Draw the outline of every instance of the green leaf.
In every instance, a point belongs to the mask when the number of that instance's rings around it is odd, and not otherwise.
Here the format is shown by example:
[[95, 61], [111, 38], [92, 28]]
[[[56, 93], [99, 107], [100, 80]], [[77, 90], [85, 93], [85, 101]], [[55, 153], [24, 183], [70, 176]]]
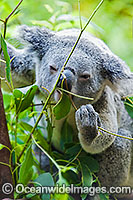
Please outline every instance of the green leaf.
[[63, 172], [63, 177], [66, 179], [70, 186], [70, 184], [77, 184], [81, 181], [80, 180], [78, 176], [78, 174], [77, 174], [73, 171], [71, 170], [66, 171], [64, 174]]
[[87, 165], [83, 164], [85, 163], [80, 162], [82, 175], [82, 180], [83, 186], [89, 187], [92, 186], [93, 180], [92, 174], [90, 170]]
[[65, 120], [62, 127], [61, 132], [61, 138], [60, 142], [61, 150], [64, 151], [65, 149], [65, 144], [67, 143], [71, 143], [73, 140], [73, 132], [74, 134], [72, 127], [68, 124], [67, 120]]
[[75, 144], [77, 145], [74, 145], [68, 149], [66, 150], [66, 154], [70, 154], [72, 156], [78, 155], [77, 154], [80, 150], [81, 149], [81, 145], [79, 144]]
[[51, 142], [52, 137], [53, 133], [53, 129], [52, 124], [49, 118], [47, 120], [47, 130], [48, 136], [47, 141], [50, 142]]
[[5, 62], [6, 60], [6, 77], [8, 82], [10, 83], [11, 81], [11, 73], [10, 62], [10, 58], [7, 50], [7, 46], [5, 41], [2, 35], [1, 36], [0, 41], [1, 39], [1, 46], [3, 51]]
[[21, 129], [25, 131], [25, 130], [29, 132], [31, 132], [31, 131], [33, 127], [34, 126], [32, 126], [29, 124], [23, 121], [20, 121], [19, 125], [21, 128]]
[[33, 86], [28, 90], [26, 94], [24, 94], [19, 90], [15, 89], [13, 93], [14, 97], [15, 97], [16, 111], [18, 113], [22, 112], [28, 108], [32, 102], [33, 99], [35, 94], [38, 87], [35, 85]]
[[40, 196], [39, 196], [35, 194], [27, 194], [26, 197], [27, 200], [29, 199], [30, 200], [41, 200]]
[[58, 183], [61, 187], [63, 183], [64, 184], [67, 186], [69, 185], [69, 184], [66, 178], [64, 178], [63, 173], [59, 172], [59, 178], [57, 182], [57, 185]]
[[28, 108], [32, 102], [33, 99], [38, 87], [39, 86], [35, 85], [33, 86], [29, 89], [25, 95], [23, 100], [22, 103], [20, 111], [21, 112]]
[[127, 111], [131, 118], [133, 118], [133, 97], [128, 97], [130, 98], [126, 98], [125, 102], [124, 100], [125, 107]]
[[68, 194], [66, 193], [64, 194], [54, 194], [54, 198], [51, 200], [75, 200], [72, 198], [70, 199]]
[[17, 114], [18, 113], [21, 107], [22, 102], [24, 95], [20, 90], [16, 89], [13, 91], [13, 94], [15, 99], [16, 109]]
[[68, 200], [74, 200], [74, 198], [73, 197], [69, 195], [69, 196]]
[[99, 171], [99, 165], [97, 161], [97, 160], [92, 157], [88, 155], [86, 156], [79, 156], [79, 158], [80, 162], [85, 164], [90, 170], [91, 172], [95, 172], [94, 173]]
[[99, 194], [100, 200], [109, 200], [110, 199], [108, 194], [101, 194], [103, 193]]
[[[43, 186], [54, 186], [54, 181], [50, 173], [44, 173], [42, 174], [34, 180], [36, 183], [38, 182], [39, 187], [40, 185]], [[41, 195], [41, 199], [44, 200], [50, 200], [50, 194], [45, 194], [45, 193]]]
[[49, 145], [46, 140], [42, 134], [39, 130], [35, 131], [37, 132], [35, 136], [36, 140], [37, 138], [37, 142], [44, 150], [48, 151], [49, 147]]
[[69, 96], [64, 93], [62, 93], [62, 95], [60, 99], [57, 104], [53, 107], [53, 112], [55, 116], [56, 119], [59, 120], [63, 118], [69, 113], [71, 106], [71, 104]]
[[4, 105], [5, 109], [8, 109], [11, 105], [12, 101], [13, 97], [12, 99], [12, 94], [4, 93], [3, 96]]
[[24, 162], [23, 160], [22, 164], [20, 168], [19, 177], [19, 183], [21, 183], [25, 185], [27, 184], [30, 179], [31, 179], [33, 170], [32, 167], [34, 162], [33, 161], [32, 149], [31, 146], [27, 149], [25, 156], [24, 157]]
[[[35, 139], [37, 140], [38, 144], [42, 146], [43, 148], [43, 150], [44, 148], [47, 152], [49, 148], [49, 146], [46, 140], [39, 129], [35, 130]], [[29, 124], [25, 122], [21, 121], [18, 125], [19, 126], [25, 131], [25, 130], [29, 132], [30, 133], [33, 127]]]

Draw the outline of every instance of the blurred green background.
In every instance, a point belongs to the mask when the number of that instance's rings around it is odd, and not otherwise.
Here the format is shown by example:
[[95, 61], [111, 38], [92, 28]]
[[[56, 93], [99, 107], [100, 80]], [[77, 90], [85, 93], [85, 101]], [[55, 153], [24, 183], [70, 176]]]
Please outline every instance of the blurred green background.
[[[105, 0], [105, 1], [92, 20], [90, 24], [87, 28], [87, 30], [103, 40], [111, 49], [115, 53], [124, 60], [130, 67], [133, 72], [133, 0]], [[17, 25], [23, 24], [44, 26], [57, 31], [65, 28], [80, 27], [79, 18], [78, 0], [68, 0], [64, 1], [48, 0], [23, 0], [23, 2], [16, 12], [9, 20], [6, 38], [12, 43], [17, 46], [19, 44], [13, 39], [15, 36], [15, 29]], [[84, 25], [86, 21], [100, 1], [98, 0], [80, 0], [80, 11], [82, 18], [82, 22]], [[16, 0], [0, 0], [0, 18], [5, 19], [20, 1]], [[3, 31], [2, 21], [0, 22], [1, 31]]]

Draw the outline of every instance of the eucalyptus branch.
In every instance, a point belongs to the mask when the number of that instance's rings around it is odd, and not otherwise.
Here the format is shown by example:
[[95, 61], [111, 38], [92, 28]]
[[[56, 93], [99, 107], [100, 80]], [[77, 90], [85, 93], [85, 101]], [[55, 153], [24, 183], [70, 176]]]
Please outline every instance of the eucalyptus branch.
[[75, 161], [78, 157], [82, 151], [82, 147], [77, 154], [65, 167], [67, 167]]
[[33, 136], [32, 134], [32, 137], [33, 141], [40, 150], [49, 158], [56, 167], [58, 170], [59, 172], [61, 169], [60, 167], [53, 158], [41, 147], [36, 141]]
[[133, 108], [133, 103], [129, 102], [131, 103], [125, 102], [124, 103], [124, 104], [129, 106], [129, 107]]
[[4, 25], [4, 32], [3, 36], [5, 40], [7, 26], [7, 23], [9, 19], [14, 13], [23, 1], [24, 0], [20, 0], [20, 1], [10, 14], [9, 13], [8, 18], [7, 16], [5, 20], [0, 20], [3, 21]]
[[29, 136], [23, 149], [18, 158], [18, 163], [19, 161], [19, 160], [23, 154], [27, 147], [29, 142], [30, 142], [32, 136], [37, 126], [43, 115], [44, 109], [45, 111], [47, 104], [48, 106], [49, 101], [55, 90], [58, 82], [59, 82], [60, 77], [65, 68], [65, 67], [67, 64], [75, 49], [83, 33], [90, 22], [100, 7], [104, 1], [105, 0], [102, 0], [98, 5], [91, 15], [83, 29], [81, 30], [79, 35], [73, 47], [72, 48], [72, 49], [63, 66], [58, 77], [54, 86], [51, 92], [48, 96], [41, 112]]
[[[4, 23], [4, 31], [3, 36], [5, 40], [6, 35], [7, 25], [7, 23], [10, 18], [14, 13], [16, 10], [20, 5], [23, 1], [24, 0], [20, 0], [20, 1], [10, 14], [9, 13], [8, 18], [7, 16], [5, 20], [1, 19], [0, 20], [0, 21]], [[0, 49], [0, 55], [2, 51], [2, 50], [1, 46]]]
[[125, 98], [132, 104], [133, 104], [133, 102], [129, 97]]
[[6, 63], [6, 61], [1, 59], [0, 58], [0, 62]]
[[[86, 99], [86, 100], [91, 100], [91, 101], [94, 100], [94, 98], [89, 98], [89, 97], [82, 96], [71, 92], [62, 88], [59, 88], [59, 90], [61, 90], [61, 91], [65, 92], [71, 95], [78, 97], [78, 98]], [[58, 88], [57, 88], [58, 89]]]
[[5, 21], [1, 19], [0, 20], [0, 21], [4, 23]]
[[[11, 149], [5, 145], [2, 144], [2, 147], [5, 148], [11, 152]], [[0, 145], [1, 145], [1, 144], [0, 143]]]
[[10, 165], [6, 163], [2, 162], [0, 162], [0, 164], [10, 167]]
[[82, 30], [83, 32], [89, 24], [92, 19], [96, 13], [97, 11], [103, 3], [105, 1], [103, 0], [102, 0], [95, 9], [88, 20], [86, 24]]
[[121, 97], [121, 99], [126, 99], [130, 97], [133, 97], [133, 94], [129, 94], [126, 96]]
[[97, 128], [111, 135], [119, 137], [130, 140], [133, 140], [133, 138], [132, 138], [125, 136], [114, 133], [111, 132], [100, 127]]

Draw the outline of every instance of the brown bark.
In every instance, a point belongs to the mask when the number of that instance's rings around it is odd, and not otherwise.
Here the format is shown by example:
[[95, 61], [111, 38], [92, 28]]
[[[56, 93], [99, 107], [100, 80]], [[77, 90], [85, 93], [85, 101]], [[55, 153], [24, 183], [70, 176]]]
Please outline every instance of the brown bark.
[[[7, 126], [5, 114], [3, 102], [3, 98], [1, 88], [0, 89], [0, 144], [2, 144], [6, 146], [11, 149], [11, 146], [9, 138]], [[0, 200], [1, 200], [5, 198], [13, 198], [13, 192], [10, 194], [4, 194], [2, 190], [2, 186], [7, 183], [10, 183], [13, 187], [13, 184], [11, 172], [9, 167], [2, 164], [0, 164]], [[9, 164], [10, 151], [6, 148], [2, 148], [4, 149], [0, 150], [0, 162], [1, 162]], [[10, 189], [10, 188], [7, 184], [7, 191], [11, 190]]]

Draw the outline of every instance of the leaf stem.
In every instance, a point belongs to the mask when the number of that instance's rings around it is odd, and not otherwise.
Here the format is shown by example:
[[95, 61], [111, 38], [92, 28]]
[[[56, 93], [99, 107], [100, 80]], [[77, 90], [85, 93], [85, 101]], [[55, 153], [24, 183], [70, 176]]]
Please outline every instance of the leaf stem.
[[83, 96], [70, 92], [69, 91], [62, 88], [59, 88], [59, 90], [60, 90], [67, 93], [77, 97], [80, 98], [88, 100], [92, 100], [91, 101], [95, 99], [93, 98], [91, 98]]
[[100, 127], [97, 128], [105, 132], [110, 134], [111, 135], [112, 135], [126, 139], [131, 140], [133, 140], [133, 138], [132, 138], [125, 136], [114, 133], [111, 132]]
[[58, 170], [59, 171], [61, 171], [61, 169], [59, 165], [57, 163], [45, 150], [38, 144], [34, 138], [33, 134], [32, 136], [33, 142], [37, 145], [40, 150], [49, 158], [56, 167]]
[[5, 20], [0, 20], [4, 22], [4, 34], [3, 35], [4, 39], [5, 39], [7, 27], [7, 23], [9, 19], [14, 13], [16, 10], [20, 5], [23, 1], [24, 0], [20, 0], [20, 1], [10, 14], [9, 13], [8, 18], [7, 16]]

